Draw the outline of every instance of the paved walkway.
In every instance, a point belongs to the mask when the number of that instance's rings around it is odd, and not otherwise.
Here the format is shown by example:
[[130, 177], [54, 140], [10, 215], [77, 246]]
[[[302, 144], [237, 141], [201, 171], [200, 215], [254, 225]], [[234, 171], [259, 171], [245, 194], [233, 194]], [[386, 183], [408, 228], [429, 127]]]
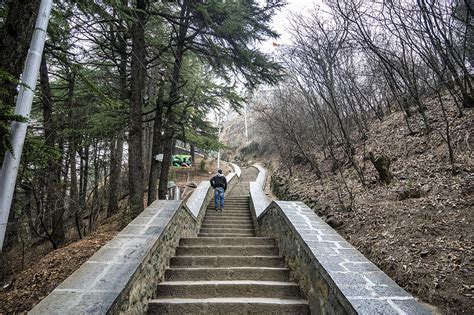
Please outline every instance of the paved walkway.
[[309, 314], [308, 302], [301, 297], [299, 285], [290, 281], [290, 273], [283, 260], [273, 238], [256, 237], [249, 205], [249, 181], [255, 180], [258, 171], [254, 168], [243, 169], [240, 182], [235, 185], [226, 198], [224, 211], [214, 211], [213, 200], [209, 205], [198, 237], [181, 239], [175, 255], [171, 260], [165, 275], [165, 281], [158, 284], [157, 299], [151, 301], [149, 309], [150, 314], [261, 314]]

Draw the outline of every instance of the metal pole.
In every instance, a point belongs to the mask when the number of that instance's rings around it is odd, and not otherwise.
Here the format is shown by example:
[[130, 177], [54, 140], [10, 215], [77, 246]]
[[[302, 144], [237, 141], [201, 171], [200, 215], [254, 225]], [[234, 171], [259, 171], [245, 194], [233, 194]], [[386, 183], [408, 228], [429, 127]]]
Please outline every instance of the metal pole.
[[[222, 119], [223, 118], [219, 117], [218, 124], [218, 141], [220, 141], [222, 125]], [[217, 162], [217, 169], [220, 169], [220, 148], [218, 149]]]
[[[27, 119], [29, 118], [41, 61], [43, 51], [47, 33], [47, 29], [52, 5], [52, 0], [42, 0], [40, 6], [30, 46], [22, 75], [20, 87], [16, 102], [15, 114], [23, 116]], [[13, 122], [11, 130], [11, 142], [14, 156], [8, 151], [5, 156], [0, 176], [0, 251], [2, 251], [7, 225], [10, 210], [23, 147], [27, 129], [27, 122]]]
[[245, 128], [245, 132], [246, 144], [248, 144], [248, 131], [247, 114], [247, 105], [245, 105], [244, 108], [244, 118]]

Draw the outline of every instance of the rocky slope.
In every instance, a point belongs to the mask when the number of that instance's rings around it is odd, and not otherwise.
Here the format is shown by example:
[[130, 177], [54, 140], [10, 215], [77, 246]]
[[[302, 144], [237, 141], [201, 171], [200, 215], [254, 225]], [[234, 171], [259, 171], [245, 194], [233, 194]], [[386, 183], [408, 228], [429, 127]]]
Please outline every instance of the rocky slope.
[[[267, 165], [273, 172], [271, 183], [273, 192], [281, 200], [303, 200], [349, 241], [395, 280], [399, 284], [416, 296], [427, 302], [438, 306], [443, 313], [471, 313], [474, 308], [474, 162], [473, 147], [474, 113], [472, 109], [466, 109], [464, 117], [457, 117], [454, 105], [449, 110], [451, 135], [455, 150], [455, 168], [451, 169], [446, 142], [442, 139], [445, 126], [438, 106], [432, 100], [428, 105], [428, 117], [435, 130], [427, 135], [422, 132], [422, 124], [419, 115], [410, 118], [410, 123], [415, 132], [410, 134], [405, 125], [402, 113], [396, 112], [386, 117], [383, 122], [375, 122], [371, 125], [368, 139], [356, 147], [357, 162], [364, 168], [366, 186], [361, 185], [354, 170], [348, 165], [343, 166], [340, 173], [331, 173], [331, 161], [314, 149], [323, 170], [323, 177], [320, 181], [309, 168], [301, 165], [292, 166], [291, 173], [277, 161]], [[392, 182], [388, 185], [380, 183], [375, 169], [367, 157], [368, 152], [387, 155], [391, 160]]]

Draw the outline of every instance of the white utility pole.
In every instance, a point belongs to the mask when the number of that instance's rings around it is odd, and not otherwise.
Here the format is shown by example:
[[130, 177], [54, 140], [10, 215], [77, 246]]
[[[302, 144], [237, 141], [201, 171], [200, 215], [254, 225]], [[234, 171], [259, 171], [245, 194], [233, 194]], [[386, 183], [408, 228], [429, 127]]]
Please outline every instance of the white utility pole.
[[[52, 5], [52, 0], [41, 0], [41, 2], [30, 46], [23, 71], [15, 108], [15, 114], [29, 119], [33, 99], [45, 42], [47, 33], [47, 29]], [[2, 251], [14, 190], [27, 129], [27, 121], [23, 122], [13, 122], [11, 130], [11, 141], [14, 157], [8, 150], [6, 153], [0, 175], [0, 251]]]
[[[220, 141], [222, 125], [222, 120], [221, 116], [219, 116], [218, 125], [218, 141]], [[220, 148], [218, 149], [217, 162], [217, 169], [220, 169]]]
[[245, 132], [246, 144], [248, 144], [248, 131], [247, 114], [247, 105], [245, 105], [244, 108], [244, 118], [245, 128]]

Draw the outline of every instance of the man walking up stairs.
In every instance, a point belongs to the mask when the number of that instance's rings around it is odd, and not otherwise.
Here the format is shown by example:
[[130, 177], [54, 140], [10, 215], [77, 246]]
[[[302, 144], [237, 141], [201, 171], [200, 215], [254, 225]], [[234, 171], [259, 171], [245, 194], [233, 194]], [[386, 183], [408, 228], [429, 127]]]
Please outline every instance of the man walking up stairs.
[[308, 302], [302, 298], [299, 286], [290, 280], [290, 274], [273, 238], [256, 237], [249, 205], [248, 182], [256, 177], [254, 168], [243, 170], [241, 180], [232, 190], [226, 200], [226, 212], [216, 212], [210, 202], [198, 237], [181, 239], [175, 255], [170, 262], [170, 267], [166, 270], [164, 282], [158, 284], [157, 297], [149, 303], [149, 314], [290, 314], [309, 314]]

